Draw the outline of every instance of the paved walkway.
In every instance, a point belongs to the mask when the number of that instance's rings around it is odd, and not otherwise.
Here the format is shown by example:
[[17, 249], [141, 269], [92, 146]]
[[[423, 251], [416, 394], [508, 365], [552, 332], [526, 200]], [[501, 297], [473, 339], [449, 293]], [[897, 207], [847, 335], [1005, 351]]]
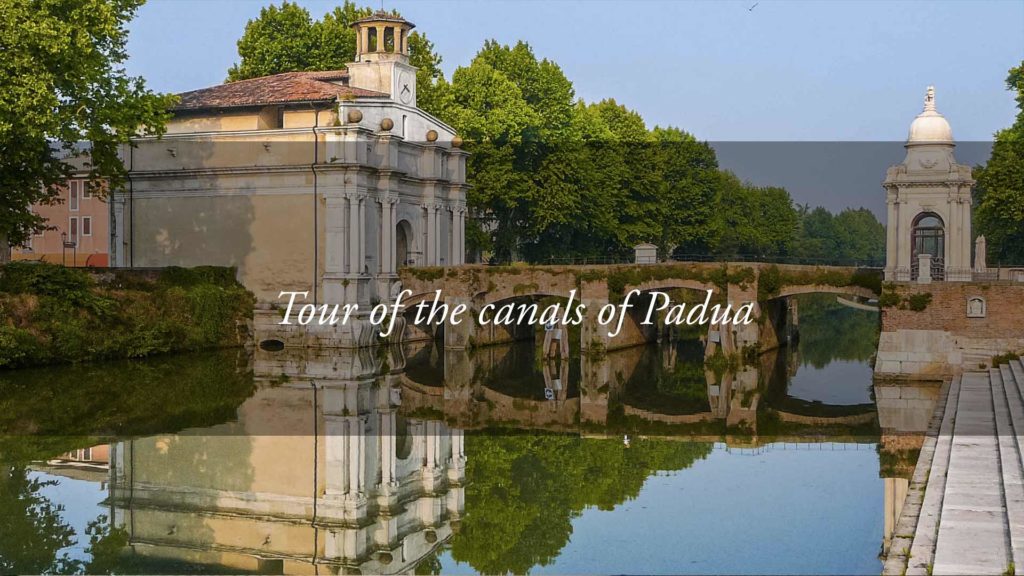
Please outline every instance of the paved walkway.
[[1024, 443], [1024, 367], [1019, 360], [985, 372], [966, 373], [952, 382], [935, 447], [926, 487], [911, 545], [906, 575], [942, 574], [1005, 574], [1019, 563], [1024, 567], [1024, 476], [1022, 453]]

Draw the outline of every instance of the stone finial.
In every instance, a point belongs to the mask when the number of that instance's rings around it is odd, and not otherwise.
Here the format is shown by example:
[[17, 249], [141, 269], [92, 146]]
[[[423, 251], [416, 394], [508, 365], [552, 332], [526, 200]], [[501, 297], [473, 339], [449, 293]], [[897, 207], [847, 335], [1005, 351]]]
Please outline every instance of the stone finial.
[[426, 134], [426, 140], [429, 142], [433, 142], [437, 141], [438, 137], [439, 136], [437, 131], [430, 129]]
[[358, 109], [350, 109], [347, 114], [347, 119], [349, 123], [358, 123], [362, 121], [363, 116], [362, 112]]
[[394, 121], [390, 118], [385, 117], [381, 121], [380, 126], [381, 130], [386, 132], [392, 130], [394, 126]]
[[936, 111], [935, 98], [935, 90], [934, 86], [928, 86], [926, 91], [926, 95], [924, 101], [924, 111]]
[[456, 148], [460, 148], [463, 144], [463, 140], [460, 136], [456, 135], [452, 137], [451, 143], [452, 147]]

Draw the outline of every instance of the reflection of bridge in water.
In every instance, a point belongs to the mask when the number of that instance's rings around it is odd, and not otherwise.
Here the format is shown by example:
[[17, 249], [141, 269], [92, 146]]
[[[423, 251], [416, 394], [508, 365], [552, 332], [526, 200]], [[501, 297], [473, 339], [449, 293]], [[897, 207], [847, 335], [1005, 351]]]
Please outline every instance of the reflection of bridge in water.
[[[711, 440], [740, 455], [785, 450], [858, 450], [879, 448], [885, 482], [886, 531], [898, 512], [912, 460], [934, 399], [910, 388], [875, 384], [877, 403], [870, 408], [871, 425], [838, 423], [851, 414], [800, 414], [806, 406], [789, 406], [784, 385], [800, 363], [793, 354], [766, 354], [761, 363], [734, 374], [710, 375], [704, 370], [699, 345], [684, 342], [674, 347], [643, 347], [608, 353], [602, 360], [538, 363], [532, 344], [449, 351], [425, 344], [344, 353], [322, 351], [256, 352], [257, 393], [239, 407], [236, 421], [212, 427], [112, 444], [109, 503], [113, 524], [126, 529], [135, 560], [160, 566], [207, 566], [265, 573], [402, 573], [435, 560], [438, 550], [458, 534], [466, 513], [466, 455], [461, 428], [505, 427], [603, 437], [657, 435], [682, 442]], [[651, 386], [659, 374], [684, 374], [682, 380]], [[832, 419], [793, 424], [788, 417]], [[670, 403], [665, 390], [679, 392]], [[641, 450], [639, 437], [630, 451]]]
[[445, 350], [431, 343], [416, 343], [393, 349], [394, 366], [405, 366], [399, 380], [403, 387], [403, 410], [415, 414], [432, 414], [460, 428], [510, 428], [593, 434], [637, 434], [715, 438], [727, 435], [746, 442], [769, 441], [790, 436], [813, 440], [818, 437], [878, 438], [876, 404], [830, 405], [788, 396], [787, 382], [800, 366], [799, 356], [790, 349], [777, 349], [761, 355], [756, 364], [718, 372], [705, 366], [699, 341], [687, 341], [613, 351], [599, 357], [544, 359], [532, 343], [485, 347], [474, 350]]

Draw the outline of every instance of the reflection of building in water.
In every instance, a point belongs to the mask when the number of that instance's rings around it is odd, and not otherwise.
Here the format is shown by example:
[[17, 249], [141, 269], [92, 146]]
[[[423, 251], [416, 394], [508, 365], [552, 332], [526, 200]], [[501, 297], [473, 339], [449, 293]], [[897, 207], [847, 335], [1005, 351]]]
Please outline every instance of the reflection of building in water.
[[109, 446], [104, 444], [95, 446], [76, 449], [42, 462], [33, 463], [32, 469], [54, 475], [75, 479], [103, 483], [107, 481], [110, 463]]
[[920, 449], [924, 443], [926, 433], [941, 392], [939, 382], [892, 382], [879, 381], [874, 384], [874, 389], [879, 421], [882, 433], [879, 448], [881, 475], [884, 479], [884, 521], [882, 555], [887, 555], [910, 487]]
[[293, 363], [257, 361], [257, 371], [288, 375], [288, 384], [263, 387], [239, 408], [237, 422], [188, 433], [153, 437], [116, 444], [112, 465], [111, 501], [115, 524], [127, 530], [134, 553], [159, 560], [225, 566], [235, 570], [286, 573], [399, 573], [411, 570], [450, 536], [463, 511], [464, 456], [462, 431], [447, 428], [442, 422], [400, 417], [401, 391], [375, 354], [345, 356], [304, 357]]

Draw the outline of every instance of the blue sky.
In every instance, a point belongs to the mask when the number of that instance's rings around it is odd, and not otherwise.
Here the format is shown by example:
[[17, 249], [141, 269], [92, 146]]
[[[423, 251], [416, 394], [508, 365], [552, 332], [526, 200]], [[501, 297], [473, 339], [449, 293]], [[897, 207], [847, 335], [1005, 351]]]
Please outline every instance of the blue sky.
[[[1014, 101], [1003, 85], [1007, 69], [1024, 59], [1024, 1], [976, 2], [787, 2], [771, 0], [732, 2], [490, 1], [384, 1], [385, 8], [397, 8], [430, 37], [443, 57], [446, 74], [469, 62], [486, 38], [508, 43], [526, 39], [538, 55], [559, 62], [581, 97], [589, 101], [610, 97], [640, 112], [649, 124], [676, 125], [706, 140], [903, 140], [910, 121], [920, 110], [926, 85], [936, 84], [938, 109], [951, 121], [957, 140], [984, 140], [1013, 121]], [[237, 57], [235, 43], [247, 23], [267, 2], [260, 0], [148, 0], [131, 25], [129, 72], [143, 75], [156, 90], [178, 92], [220, 83]], [[301, 1], [317, 18], [340, 1]]]

